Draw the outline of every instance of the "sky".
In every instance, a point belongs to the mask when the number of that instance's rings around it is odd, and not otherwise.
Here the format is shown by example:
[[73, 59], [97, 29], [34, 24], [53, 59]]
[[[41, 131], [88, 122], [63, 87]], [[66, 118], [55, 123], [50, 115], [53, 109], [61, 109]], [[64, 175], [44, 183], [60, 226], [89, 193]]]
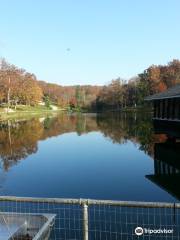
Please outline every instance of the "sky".
[[0, 0], [0, 56], [5, 58], [10, 62], [35, 74], [39, 80], [57, 83], [63, 85], [92, 84], [104, 85], [108, 83], [113, 79], [119, 77], [128, 79], [140, 73], [149, 66], [153, 64], [166, 64], [173, 59], [180, 59], [180, 0], [67, 0]]

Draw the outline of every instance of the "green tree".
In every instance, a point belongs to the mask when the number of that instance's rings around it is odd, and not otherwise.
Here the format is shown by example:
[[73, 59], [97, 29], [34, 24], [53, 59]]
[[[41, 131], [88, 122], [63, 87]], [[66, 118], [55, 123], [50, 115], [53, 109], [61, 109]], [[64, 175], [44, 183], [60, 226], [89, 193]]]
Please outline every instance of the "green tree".
[[47, 96], [44, 96], [44, 98], [45, 106], [49, 109], [51, 109], [51, 101], [49, 97], [50, 96], [45, 95]]

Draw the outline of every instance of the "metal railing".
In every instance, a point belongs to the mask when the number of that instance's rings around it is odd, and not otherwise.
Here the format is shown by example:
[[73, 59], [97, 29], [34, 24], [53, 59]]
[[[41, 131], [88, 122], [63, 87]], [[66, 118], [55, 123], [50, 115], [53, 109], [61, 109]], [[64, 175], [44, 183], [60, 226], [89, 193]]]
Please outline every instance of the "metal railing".
[[[24, 197], [0, 196], [0, 212], [11, 212], [27, 214], [38, 213], [44, 213], [56, 214], [55, 224], [52, 229], [51, 235], [49, 239], [54, 240], [102, 240], [116, 240], [147, 239], [180, 239], [180, 203], [174, 203], [145, 202], [123, 201], [96, 200], [88, 199], [76, 199], [54, 198], [36, 198]], [[137, 227], [140, 227], [143, 234], [138, 231]], [[135, 234], [135, 228], [137, 231]]]

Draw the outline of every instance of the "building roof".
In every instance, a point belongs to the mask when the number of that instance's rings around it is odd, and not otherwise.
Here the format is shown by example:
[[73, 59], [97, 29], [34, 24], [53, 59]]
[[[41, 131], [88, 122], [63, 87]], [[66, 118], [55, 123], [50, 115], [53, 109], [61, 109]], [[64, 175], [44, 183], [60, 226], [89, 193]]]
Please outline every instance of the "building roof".
[[170, 88], [163, 92], [152, 95], [145, 98], [146, 101], [158, 100], [162, 99], [171, 98], [175, 98], [180, 97], [180, 84], [175, 85], [174, 87]]

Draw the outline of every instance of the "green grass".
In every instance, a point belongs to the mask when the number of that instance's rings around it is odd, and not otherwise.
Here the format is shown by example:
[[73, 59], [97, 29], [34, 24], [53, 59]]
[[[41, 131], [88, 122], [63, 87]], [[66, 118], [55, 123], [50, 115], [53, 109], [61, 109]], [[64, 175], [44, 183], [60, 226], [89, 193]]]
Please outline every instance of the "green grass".
[[39, 106], [41, 105], [34, 106], [30, 106], [21, 105], [17, 106], [16, 110], [17, 112], [22, 111], [34, 111], [32, 112], [41, 111], [48, 111], [52, 110], [50, 109], [45, 106]]
[[14, 119], [17, 118], [24, 118], [31, 117], [35, 115], [41, 116], [41, 115], [54, 113], [55, 112], [62, 111], [63, 109], [58, 108], [58, 110], [52, 110], [46, 107], [47, 106], [42, 106], [38, 105], [36, 106], [32, 106], [18, 105], [16, 109], [16, 111], [12, 108], [15, 112], [11, 112], [7, 113], [4, 111], [4, 108], [0, 107], [0, 120]]

